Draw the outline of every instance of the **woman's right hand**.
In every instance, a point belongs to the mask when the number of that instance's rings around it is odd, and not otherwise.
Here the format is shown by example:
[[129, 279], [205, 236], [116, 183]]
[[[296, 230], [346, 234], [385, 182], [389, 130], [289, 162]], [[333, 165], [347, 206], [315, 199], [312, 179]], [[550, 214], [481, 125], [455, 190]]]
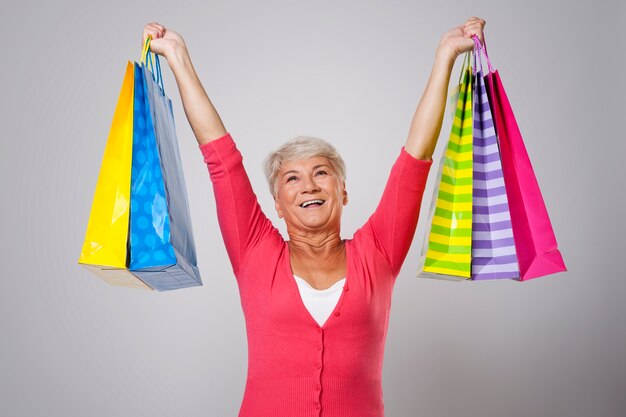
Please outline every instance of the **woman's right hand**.
[[203, 87], [194, 69], [184, 40], [177, 32], [171, 30], [156, 22], [145, 24], [142, 39], [142, 49], [149, 35], [152, 37], [150, 44], [150, 51], [165, 57], [176, 79], [184, 110], [191, 127], [200, 145], [201, 145], [224, 136], [227, 132], [220, 117]]
[[186, 50], [186, 45], [182, 37], [176, 32], [170, 29], [166, 29], [163, 25], [153, 22], [145, 25], [143, 30], [142, 43], [142, 48], [144, 45], [148, 36], [152, 37], [150, 44], [150, 50], [155, 53], [164, 56], [166, 59], [178, 50]]

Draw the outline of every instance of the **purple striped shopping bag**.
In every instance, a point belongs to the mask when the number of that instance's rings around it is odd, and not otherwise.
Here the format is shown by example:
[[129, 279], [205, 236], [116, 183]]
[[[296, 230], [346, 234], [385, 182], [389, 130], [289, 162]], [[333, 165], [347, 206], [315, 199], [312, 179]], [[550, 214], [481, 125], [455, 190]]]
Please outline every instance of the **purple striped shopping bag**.
[[480, 62], [480, 69], [475, 77], [474, 94], [473, 170], [472, 227], [472, 255], [471, 276], [473, 280], [500, 279], [504, 278], [519, 279], [519, 268], [502, 168], [501, 159], [488, 98], [482, 74], [481, 44], [477, 37], [473, 37], [476, 45], [474, 52], [474, 68]]

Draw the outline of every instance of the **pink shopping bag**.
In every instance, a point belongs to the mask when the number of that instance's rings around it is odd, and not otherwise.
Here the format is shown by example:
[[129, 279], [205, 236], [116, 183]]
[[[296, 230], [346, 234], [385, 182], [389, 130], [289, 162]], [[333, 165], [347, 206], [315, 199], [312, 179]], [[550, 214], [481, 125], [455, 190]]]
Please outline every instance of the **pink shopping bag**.
[[520, 271], [520, 280], [527, 280], [567, 270], [557, 245], [556, 239], [540, 189], [511, 106], [503, 86], [499, 73], [491, 67], [485, 46], [484, 51], [490, 67], [489, 74], [485, 76], [487, 91], [501, 153], [502, 165], [513, 230], [513, 234]]

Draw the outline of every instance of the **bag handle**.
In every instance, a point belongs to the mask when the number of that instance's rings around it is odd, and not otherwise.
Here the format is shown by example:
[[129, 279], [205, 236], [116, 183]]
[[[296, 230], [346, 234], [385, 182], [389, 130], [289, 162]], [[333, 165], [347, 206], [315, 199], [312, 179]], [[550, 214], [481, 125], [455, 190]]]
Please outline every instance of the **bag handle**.
[[[482, 44], [480, 40], [476, 35], [473, 35], [472, 38], [475, 44], [474, 53], [475, 59], [477, 58], [480, 62], [481, 71], [483, 70], [482, 61], [482, 54], [483, 52], [488, 66], [489, 72], [492, 73], [495, 71], [493, 67], [487, 52], [486, 40], [485, 39]], [[484, 39], [484, 34], [482, 38]]]
[[464, 73], [465, 73], [466, 69], [471, 68], [472, 64], [471, 63], [471, 54], [468, 52], [465, 57], [460, 72], [458, 84], [462, 84]]
[[[147, 38], [142, 51], [142, 55], [141, 62], [149, 68], [152, 74], [154, 80], [161, 89], [164, 95], [165, 94], [160, 64], [159, 58], [158, 54], [155, 54], [150, 51], [150, 43], [152, 38], [150, 34]], [[152, 57], [154, 55], [154, 63]]]
[[482, 59], [482, 53], [481, 55], [482, 49], [479, 39], [474, 35], [472, 39], [474, 42], [473, 56], [474, 60], [473, 70], [473, 74], [476, 75], [478, 71], [478, 66], [480, 66], [480, 72], [484, 74], [484, 71]]

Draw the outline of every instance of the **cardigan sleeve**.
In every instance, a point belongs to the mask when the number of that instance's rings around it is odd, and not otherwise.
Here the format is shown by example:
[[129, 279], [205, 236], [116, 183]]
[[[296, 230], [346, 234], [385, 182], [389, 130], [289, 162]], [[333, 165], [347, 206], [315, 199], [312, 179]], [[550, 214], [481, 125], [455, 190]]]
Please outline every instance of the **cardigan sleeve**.
[[423, 195], [432, 161], [419, 160], [412, 156], [402, 147], [399, 155], [392, 168], [380, 201], [375, 211], [366, 222], [355, 234], [355, 239], [359, 238], [359, 235], [370, 238], [379, 252], [386, 258], [391, 268], [394, 278], [398, 275], [412, 242], [416, 229]]
[[222, 137], [203, 145], [199, 146], [210, 174], [214, 192], [219, 225], [229, 258], [235, 274], [245, 262], [248, 255], [267, 237], [274, 233], [279, 233], [261, 209], [243, 165], [243, 158], [231, 136], [229, 132]]

